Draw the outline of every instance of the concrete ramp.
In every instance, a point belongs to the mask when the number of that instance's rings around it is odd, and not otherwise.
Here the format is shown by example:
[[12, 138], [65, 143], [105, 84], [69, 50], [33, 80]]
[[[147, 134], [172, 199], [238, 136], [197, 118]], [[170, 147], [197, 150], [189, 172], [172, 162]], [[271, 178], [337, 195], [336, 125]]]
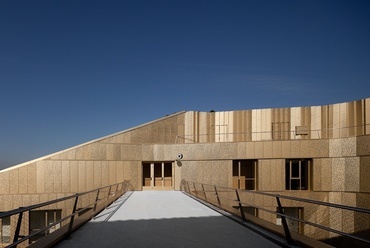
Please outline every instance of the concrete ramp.
[[100, 214], [93, 220], [87, 223], [71, 235], [71, 239], [63, 241], [56, 247], [130, 247], [141, 247], [145, 248], [158, 247], [202, 247], [231, 247], [235, 248], [240, 247], [280, 247], [274, 243], [255, 233], [206, 206], [178, 191], [137, 191], [133, 192], [128, 192]]

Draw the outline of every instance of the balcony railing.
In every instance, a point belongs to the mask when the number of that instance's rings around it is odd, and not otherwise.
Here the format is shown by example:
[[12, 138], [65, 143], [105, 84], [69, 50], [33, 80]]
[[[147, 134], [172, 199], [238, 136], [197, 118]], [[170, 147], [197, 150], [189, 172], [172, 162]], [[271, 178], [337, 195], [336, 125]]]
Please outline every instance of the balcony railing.
[[341, 138], [353, 137], [370, 134], [370, 124], [351, 126], [339, 128], [330, 128], [312, 129], [309, 127], [296, 126], [292, 127], [289, 123], [289, 128], [279, 129], [274, 128], [264, 131], [252, 131], [252, 130], [245, 132], [228, 132], [227, 130], [220, 132], [211, 128], [207, 133], [199, 133], [180, 135], [176, 136], [175, 143], [198, 143], [221, 142], [231, 142], [254, 141], [281, 140], [311, 139], [318, 139]]
[[[186, 181], [182, 181], [181, 185], [181, 189], [188, 194], [239, 217], [243, 223], [252, 223], [283, 237], [285, 237], [288, 244], [296, 244], [305, 246], [318, 247], [334, 246], [339, 247], [370, 247], [370, 210], [362, 208], [348, 206], [309, 199], [299, 198], [290, 196], [258, 191], [244, 190]], [[296, 211], [288, 211], [292, 209]]]
[[[123, 182], [99, 188], [89, 191], [29, 206], [23, 207], [6, 212], [0, 213], [0, 227], [8, 232], [7, 237], [8, 240], [4, 243], [4, 232], [2, 234], [3, 240], [0, 240], [0, 247], [51, 247], [64, 238], [68, 238], [73, 231], [80, 226], [91, 219], [97, 214], [129, 190], [133, 190], [129, 181], [123, 181]], [[38, 213], [37, 218], [33, 222], [32, 217], [34, 213]], [[9, 223], [9, 217], [11, 225], [4, 226], [5, 222]]]

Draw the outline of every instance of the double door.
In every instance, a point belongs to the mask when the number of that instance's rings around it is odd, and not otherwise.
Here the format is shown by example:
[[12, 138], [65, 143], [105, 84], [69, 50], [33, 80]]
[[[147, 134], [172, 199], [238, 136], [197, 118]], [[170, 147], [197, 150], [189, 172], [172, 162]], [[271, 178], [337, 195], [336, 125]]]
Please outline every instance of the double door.
[[173, 188], [173, 166], [172, 162], [146, 162], [142, 164], [143, 178], [142, 187], [143, 185], [143, 190], [172, 190]]

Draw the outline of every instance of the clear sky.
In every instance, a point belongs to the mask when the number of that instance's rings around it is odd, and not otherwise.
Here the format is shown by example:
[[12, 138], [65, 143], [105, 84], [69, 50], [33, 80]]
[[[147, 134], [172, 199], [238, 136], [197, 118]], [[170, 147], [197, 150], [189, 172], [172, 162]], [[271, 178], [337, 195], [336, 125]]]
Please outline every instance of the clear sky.
[[370, 97], [370, 1], [293, 0], [217, 1], [188, 0], [148, 1], [75, 0], [33, 1], [1, 0], [0, 5], [0, 169], [17, 164], [145, 123], [182, 110], [217, 111], [323, 105], [356, 100]]

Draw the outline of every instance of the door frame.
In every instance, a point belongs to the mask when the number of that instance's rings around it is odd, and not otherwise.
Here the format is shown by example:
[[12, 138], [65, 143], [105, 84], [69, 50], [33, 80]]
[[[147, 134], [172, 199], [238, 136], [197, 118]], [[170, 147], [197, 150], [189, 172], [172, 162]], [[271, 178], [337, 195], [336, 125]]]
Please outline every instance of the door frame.
[[[144, 160], [141, 164], [141, 182], [142, 190], [174, 190], [174, 183], [175, 165], [174, 161], [152, 161], [148, 162]], [[168, 173], [168, 168], [164, 168], [170, 165], [171, 167], [171, 177], [165, 177], [165, 174]], [[166, 185], [169, 181], [167, 180], [170, 180], [170, 186]], [[160, 165], [160, 169], [159, 167], [160, 172], [158, 172], [158, 165]], [[144, 168], [144, 166], [149, 166], [149, 168]], [[150, 176], [149, 178], [148, 176], [148, 171]]]

